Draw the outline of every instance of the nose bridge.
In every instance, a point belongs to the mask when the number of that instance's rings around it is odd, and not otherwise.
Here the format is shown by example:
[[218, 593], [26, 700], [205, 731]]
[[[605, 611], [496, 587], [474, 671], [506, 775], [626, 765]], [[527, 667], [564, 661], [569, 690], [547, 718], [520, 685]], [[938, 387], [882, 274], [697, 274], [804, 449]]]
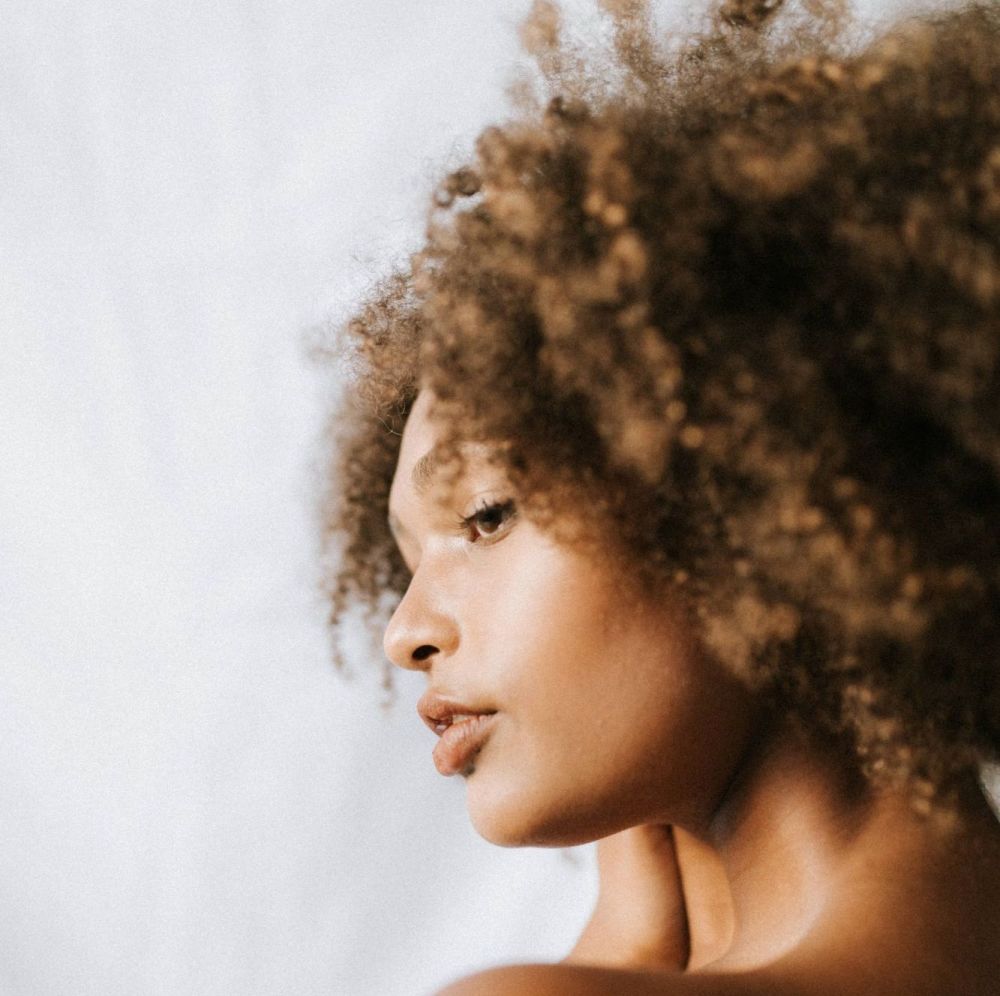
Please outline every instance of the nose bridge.
[[429, 582], [427, 572], [421, 573], [422, 563], [414, 575], [403, 597], [388, 623], [383, 637], [383, 649], [390, 661], [401, 668], [425, 670], [431, 666], [431, 661], [435, 654], [449, 655], [455, 651], [458, 641], [458, 627], [454, 615], [445, 604], [443, 592]]

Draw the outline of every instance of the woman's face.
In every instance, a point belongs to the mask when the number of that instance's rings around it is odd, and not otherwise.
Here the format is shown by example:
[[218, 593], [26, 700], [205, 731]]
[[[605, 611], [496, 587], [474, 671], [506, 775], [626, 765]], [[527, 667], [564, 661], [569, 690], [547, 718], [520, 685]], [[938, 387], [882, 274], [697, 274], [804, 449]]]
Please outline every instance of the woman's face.
[[[500, 469], [488, 466], [483, 447], [469, 444], [467, 467], [447, 505], [442, 507], [426, 488], [427, 455], [434, 447], [438, 434], [427, 413], [433, 397], [425, 389], [418, 397], [406, 424], [390, 496], [390, 522], [413, 579], [387, 627], [383, 646], [393, 664], [426, 672], [429, 693], [422, 700], [428, 725], [453, 725], [440, 739], [434, 759], [442, 773], [461, 773], [467, 782], [467, 805], [476, 831], [496, 844], [564, 846], [593, 840], [634, 824], [655, 821], [698, 827], [715, 806], [748, 740], [754, 708], [747, 690], [696, 652], [676, 603], [631, 596], [611, 568], [551, 540], [522, 515]], [[463, 722], [461, 714], [492, 714]], [[480, 510], [476, 522], [459, 523]]]

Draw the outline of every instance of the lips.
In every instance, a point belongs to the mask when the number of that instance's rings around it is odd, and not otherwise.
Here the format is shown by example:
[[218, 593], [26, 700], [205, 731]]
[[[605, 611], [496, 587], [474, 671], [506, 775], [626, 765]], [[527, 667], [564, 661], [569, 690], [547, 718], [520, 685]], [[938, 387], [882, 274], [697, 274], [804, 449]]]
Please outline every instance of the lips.
[[495, 724], [496, 710], [469, 705], [428, 691], [418, 702], [418, 711], [425, 724], [441, 738], [433, 751], [433, 760], [439, 773], [448, 776], [460, 773], [471, 773], [471, 763], [482, 749]]

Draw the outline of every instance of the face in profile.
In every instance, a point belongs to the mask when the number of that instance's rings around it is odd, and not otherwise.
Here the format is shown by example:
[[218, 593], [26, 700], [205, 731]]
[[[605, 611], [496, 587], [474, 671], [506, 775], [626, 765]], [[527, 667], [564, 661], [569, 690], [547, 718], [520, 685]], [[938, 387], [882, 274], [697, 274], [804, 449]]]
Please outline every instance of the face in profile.
[[699, 654], [677, 604], [664, 597], [630, 595], [619, 572], [549, 538], [522, 514], [501, 469], [488, 464], [483, 445], [466, 444], [467, 465], [446, 504], [440, 505], [428, 483], [438, 431], [429, 416], [434, 397], [426, 389], [419, 394], [405, 428], [389, 501], [391, 526], [413, 578], [383, 637], [386, 654], [395, 665], [425, 671], [428, 688], [420, 703], [425, 722], [440, 735], [433, 759], [441, 772], [466, 778], [468, 811], [479, 834], [496, 844], [563, 846], [593, 840], [637, 823], [658, 821], [695, 826], [710, 812], [747, 744], [754, 708], [749, 694], [736, 680]]

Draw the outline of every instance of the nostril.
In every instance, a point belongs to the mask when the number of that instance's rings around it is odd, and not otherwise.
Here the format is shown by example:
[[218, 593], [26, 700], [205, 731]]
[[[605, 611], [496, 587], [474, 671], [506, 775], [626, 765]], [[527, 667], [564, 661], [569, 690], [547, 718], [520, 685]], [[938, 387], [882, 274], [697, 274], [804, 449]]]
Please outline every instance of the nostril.
[[430, 645], [423, 645], [414, 650], [412, 656], [413, 660], [421, 662], [427, 659], [430, 655], [436, 651], [436, 648]]

